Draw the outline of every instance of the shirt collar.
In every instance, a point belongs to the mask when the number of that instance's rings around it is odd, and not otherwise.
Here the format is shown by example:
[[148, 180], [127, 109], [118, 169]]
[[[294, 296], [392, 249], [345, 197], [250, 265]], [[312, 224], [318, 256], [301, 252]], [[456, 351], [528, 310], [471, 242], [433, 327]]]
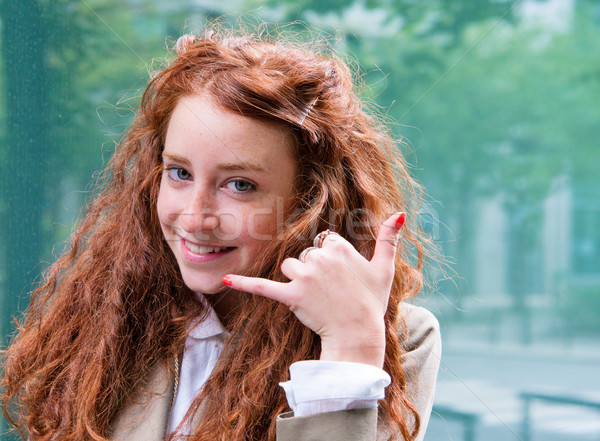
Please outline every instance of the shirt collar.
[[204, 305], [208, 309], [207, 313], [200, 322], [196, 321], [192, 322], [192, 329], [189, 334], [189, 337], [200, 340], [221, 335], [225, 337], [229, 335], [217, 316], [215, 311], [202, 294], [198, 294], [198, 296]]

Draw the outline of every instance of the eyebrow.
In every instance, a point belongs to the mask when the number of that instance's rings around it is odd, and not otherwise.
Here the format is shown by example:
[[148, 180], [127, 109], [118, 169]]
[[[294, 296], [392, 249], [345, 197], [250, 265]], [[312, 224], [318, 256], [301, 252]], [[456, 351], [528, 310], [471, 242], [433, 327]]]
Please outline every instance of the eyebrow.
[[221, 163], [216, 166], [220, 169], [231, 171], [248, 171], [263, 172], [266, 170], [259, 165], [248, 162], [243, 162], [239, 163]]
[[186, 165], [190, 165], [189, 161], [185, 158], [181, 156], [173, 154], [165, 153], [163, 153], [162, 156], [163, 158], [163, 162], [166, 158], [167, 159], [174, 162], [182, 163]]
[[[244, 171], [265, 172], [265, 169], [260, 165], [249, 162], [227, 162], [217, 164], [217, 168], [222, 170], [233, 171]], [[190, 162], [184, 157], [175, 154], [163, 153], [163, 160], [167, 159], [171, 161], [181, 163], [189, 166]]]

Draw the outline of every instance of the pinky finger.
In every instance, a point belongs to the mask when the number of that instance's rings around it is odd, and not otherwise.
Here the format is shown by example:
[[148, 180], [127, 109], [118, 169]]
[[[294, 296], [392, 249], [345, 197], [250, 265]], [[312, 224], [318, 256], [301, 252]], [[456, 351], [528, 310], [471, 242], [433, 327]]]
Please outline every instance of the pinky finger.
[[286, 288], [289, 283], [276, 282], [268, 279], [248, 277], [238, 275], [228, 274], [222, 280], [224, 284], [233, 288], [234, 289], [269, 298], [282, 303], [287, 304]]

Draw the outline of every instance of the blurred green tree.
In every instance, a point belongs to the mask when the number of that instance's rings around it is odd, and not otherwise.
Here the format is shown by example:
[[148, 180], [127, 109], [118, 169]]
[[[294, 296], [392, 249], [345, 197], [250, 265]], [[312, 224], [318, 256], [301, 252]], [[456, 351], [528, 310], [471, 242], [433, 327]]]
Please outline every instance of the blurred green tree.
[[559, 28], [529, 20], [520, 13], [518, 2], [490, 1], [481, 2], [433, 0], [418, 2], [372, 0], [361, 4], [361, 14], [350, 14], [357, 5], [337, 2], [266, 2], [278, 6], [286, 19], [308, 18], [323, 31], [330, 32], [340, 48], [357, 58], [366, 84], [365, 94], [372, 97], [398, 123], [397, 130], [415, 151], [415, 173], [425, 184], [432, 198], [444, 202], [437, 211], [453, 232], [444, 236], [446, 252], [456, 260], [460, 291], [469, 292], [468, 283], [477, 264], [474, 260], [474, 224], [478, 199], [500, 196], [509, 220], [507, 240], [509, 244], [508, 285], [517, 310], [525, 308], [526, 293], [540, 291], [542, 282], [540, 229], [544, 219], [543, 204], [553, 182], [560, 176], [597, 181], [599, 120], [598, 91], [598, 57], [600, 7], [593, 1], [574, 2], [572, 15], [561, 17], [564, 25]]
[[[1, 168], [0, 198], [2, 258], [0, 298], [3, 330], [2, 335], [6, 334], [10, 316], [27, 305], [27, 294], [45, 264], [39, 262], [53, 260], [52, 251], [55, 244], [65, 239], [84, 200], [84, 189], [89, 185], [94, 171], [101, 168], [121, 130], [126, 127], [140, 89], [148, 80], [148, 64], [154, 55], [164, 56], [165, 22], [163, 18], [137, 22], [133, 11], [123, 10], [117, 0], [54, 0], [28, 0], [21, 2], [3, 2], [0, 12], [2, 22], [3, 146]], [[108, 142], [105, 159], [99, 149]]]

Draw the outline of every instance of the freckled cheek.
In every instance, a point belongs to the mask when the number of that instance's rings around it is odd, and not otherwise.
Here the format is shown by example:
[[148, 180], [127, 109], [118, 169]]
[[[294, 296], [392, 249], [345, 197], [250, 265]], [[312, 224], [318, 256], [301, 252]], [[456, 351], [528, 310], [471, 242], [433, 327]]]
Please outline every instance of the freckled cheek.
[[262, 213], [257, 215], [249, 225], [250, 229], [258, 234], [274, 234], [276, 231], [277, 221], [275, 213]]
[[277, 236], [277, 214], [275, 210], [271, 208], [264, 208], [255, 212], [254, 211], [252, 218], [248, 219], [247, 226], [247, 231], [249, 238], [255, 242], [257, 247], [261, 247], [266, 243], [271, 241]]
[[157, 216], [163, 230], [164, 233], [164, 229], [165, 223], [167, 221], [167, 217], [166, 213], [167, 213], [165, 200], [164, 196], [159, 190], [159, 193], [156, 204]]
[[264, 207], [252, 208], [233, 214], [222, 212], [219, 217], [219, 233], [224, 236], [221, 239], [238, 240], [254, 247], [260, 247], [262, 242], [272, 240], [275, 236], [277, 232], [277, 217], [276, 213], [273, 209]]
[[156, 206], [157, 214], [159, 221], [163, 227], [169, 223], [170, 218], [169, 214], [171, 211], [168, 202], [168, 198], [160, 191], [157, 199]]
[[178, 218], [175, 199], [169, 196], [168, 192], [159, 192], [156, 204], [157, 216], [163, 234], [167, 240], [173, 239], [175, 235], [173, 228], [176, 223]]

